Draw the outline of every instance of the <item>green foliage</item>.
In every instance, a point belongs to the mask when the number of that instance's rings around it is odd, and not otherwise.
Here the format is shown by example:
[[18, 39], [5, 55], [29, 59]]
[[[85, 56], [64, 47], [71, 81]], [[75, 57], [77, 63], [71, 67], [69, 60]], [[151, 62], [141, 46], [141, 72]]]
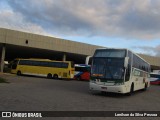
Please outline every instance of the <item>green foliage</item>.
[[0, 77], [0, 83], [10, 83], [6, 81], [6, 79]]

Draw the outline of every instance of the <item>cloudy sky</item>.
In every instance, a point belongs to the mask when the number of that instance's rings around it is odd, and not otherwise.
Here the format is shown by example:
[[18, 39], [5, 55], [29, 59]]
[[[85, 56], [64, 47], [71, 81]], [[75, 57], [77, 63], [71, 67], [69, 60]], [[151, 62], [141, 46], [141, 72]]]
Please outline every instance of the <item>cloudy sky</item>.
[[132, 50], [135, 52], [142, 53], [154, 56], [160, 56], [160, 0], [0, 0], [0, 27], [18, 30], [28, 32], [44, 35], [53, 36], [70, 40], [75, 41], [108, 47], [117, 48], [127, 48]]

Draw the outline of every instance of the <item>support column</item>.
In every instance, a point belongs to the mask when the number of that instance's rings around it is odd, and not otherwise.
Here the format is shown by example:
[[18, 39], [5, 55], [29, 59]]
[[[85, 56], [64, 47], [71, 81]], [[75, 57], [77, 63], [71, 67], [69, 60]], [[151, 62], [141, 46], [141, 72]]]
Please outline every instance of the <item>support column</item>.
[[66, 54], [64, 52], [63, 56], [63, 59], [61, 60], [66, 61]]
[[3, 44], [2, 49], [1, 60], [1, 64], [0, 62], [1, 66], [0, 64], [1, 68], [0, 66], [1, 72], [3, 72], [4, 66], [5, 55], [6, 49], [5, 44]]

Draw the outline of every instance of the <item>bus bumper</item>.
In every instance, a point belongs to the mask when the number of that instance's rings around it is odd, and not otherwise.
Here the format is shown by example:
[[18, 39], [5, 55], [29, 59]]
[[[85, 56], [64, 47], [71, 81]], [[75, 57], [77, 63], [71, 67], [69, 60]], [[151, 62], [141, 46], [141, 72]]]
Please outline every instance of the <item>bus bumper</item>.
[[94, 83], [90, 82], [90, 90], [93, 91], [102, 91], [107, 92], [120, 93], [127, 93], [126, 89], [125, 89], [124, 85], [119, 85], [109, 86], [101, 85]]

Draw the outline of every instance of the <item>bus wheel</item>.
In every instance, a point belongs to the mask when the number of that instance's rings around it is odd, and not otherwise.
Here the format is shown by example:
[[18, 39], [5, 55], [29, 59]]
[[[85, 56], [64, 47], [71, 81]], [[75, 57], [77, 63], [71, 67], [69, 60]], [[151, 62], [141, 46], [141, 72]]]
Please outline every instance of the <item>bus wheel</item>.
[[47, 78], [51, 79], [52, 78], [52, 74], [49, 73], [47, 76]]
[[130, 95], [129, 96], [133, 94], [134, 90], [134, 84], [132, 83], [130, 90], [130, 92], [126, 95]]
[[77, 76], [77, 80], [80, 81], [81, 79], [80, 75], [78, 78]]
[[147, 89], [147, 85], [149, 84], [145, 83], [144, 91], [148, 90]]
[[103, 95], [106, 95], [108, 93], [104, 91], [101, 91], [102, 96]]
[[53, 77], [55, 78], [53, 79], [58, 79], [58, 75], [56, 74], [55, 73]]
[[21, 75], [21, 71], [17, 71], [17, 75], [21, 76], [19, 75]]

